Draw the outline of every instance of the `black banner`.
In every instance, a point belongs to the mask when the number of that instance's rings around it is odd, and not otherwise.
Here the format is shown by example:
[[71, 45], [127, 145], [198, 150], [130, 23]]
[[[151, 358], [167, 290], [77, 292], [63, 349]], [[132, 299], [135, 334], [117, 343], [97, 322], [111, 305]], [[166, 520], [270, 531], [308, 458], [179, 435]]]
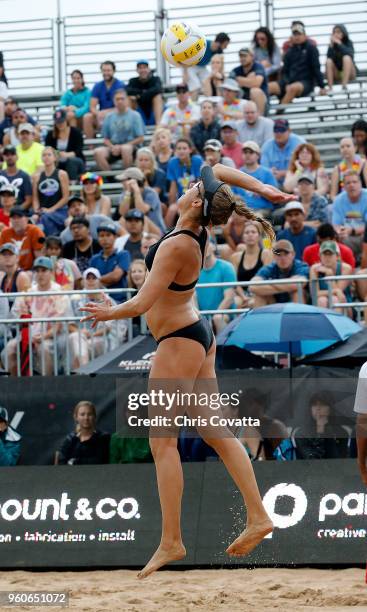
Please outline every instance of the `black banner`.
[[[154, 465], [118, 465], [112, 466], [72, 466], [3, 468], [0, 472], [0, 556], [2, 568], [60, 567], [137, 566], [145, 564], [159, 543], [161, 521]], [[255, 467], [261, 493], [266, 507], [276, 526], [275, 531], [248, 557], [239, 559], [229, 558], [223, 551], [242, 530], [245, 520], [241, 499], [223, 465], [217, 462], [184, 464], [185, 486], [183, 505], [183, 535], [188, 554], [181, 564], [192, 566], [199, 564], [225, 565], [229, 563], [243, 565], [281, 564], [362, 563], [366, 561], [366, 533], [367, 495], [359, 477], [355, 460], [321, 460], [283, 463], [260, 462]]]

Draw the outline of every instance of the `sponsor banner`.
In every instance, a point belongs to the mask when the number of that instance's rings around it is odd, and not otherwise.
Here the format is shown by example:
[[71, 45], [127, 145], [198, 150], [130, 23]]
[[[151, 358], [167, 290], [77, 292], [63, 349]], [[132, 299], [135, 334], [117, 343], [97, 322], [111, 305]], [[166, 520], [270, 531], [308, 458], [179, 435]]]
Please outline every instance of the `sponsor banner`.
[[[192, 566], [199, 564], [221, 565], [226, 564], [253, 565], [272, 564], [359, 564], [366, 561], [367, 513], [367, 495], [359, 477], [355, 460], [315, 460], [284, 463], [259, 462], [255, 469], [264, 503], [275, 524], [275, 531], [247, 558], [231, 559], [224, 552], [229, 543], [240, 533], [245, 521], [241, 498], [222, 464], [218, 462], [184, 464], [185, 486], [183, 505], [183, 534], [188, 554], [180, 564]], [[117, 466], [76, 466], [3, 468], [0, 473], [0, 550], [1, 568], [57, 567], [140, 566], [146, 563], [159, 543], [161, 521], [154, 465], [121, 465]]]

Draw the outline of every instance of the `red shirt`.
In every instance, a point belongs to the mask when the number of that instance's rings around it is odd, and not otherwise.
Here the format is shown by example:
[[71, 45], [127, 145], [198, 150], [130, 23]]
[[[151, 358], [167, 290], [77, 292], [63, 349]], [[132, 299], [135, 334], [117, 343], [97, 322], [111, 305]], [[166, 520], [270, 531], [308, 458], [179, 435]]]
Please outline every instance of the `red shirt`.
[[7, 227], [11, 226], [10, 225], [10, 216], [5, 214], [4, 209], [0, 209], [0, 223], [2, 223]]
[[[310, 267], [311, 266], [316, 263], [320, 262], [319, 252], [320, 246], [319, 244], [313, 244], [308, 246], [304, 249], [303, 256], [303, 261], [307, 263]], [[345, 263], [349, 264], [354, 270], [356, 266], [355, 258], [351, 248], [341, 243], [337, 243], [340, 251], [341, 260]]]
[[229, 147], [225, 145], [222, 148], [222, 155], [228, 157], [229, 157], [233, 160], [235, 164], [237, 169], [240, 169], [243, 165], [243, 159], [242, 144], [238, 142], [236, 142], [233, 146]]

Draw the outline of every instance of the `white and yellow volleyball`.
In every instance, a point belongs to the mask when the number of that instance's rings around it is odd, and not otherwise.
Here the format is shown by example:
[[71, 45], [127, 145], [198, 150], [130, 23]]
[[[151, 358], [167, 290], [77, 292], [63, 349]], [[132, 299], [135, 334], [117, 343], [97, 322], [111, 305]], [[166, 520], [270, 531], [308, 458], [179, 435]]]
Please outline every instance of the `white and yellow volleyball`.
[[165, 31], [161, 40], [161, 51], [163, 56], [167, 62], [175, 66], [180, 67], [186, 66], [187, 67], [195, 65], [202, 59], [205, 53], [207, 43], [205, 37], [196, 25], [185, 22], [173, 22]]

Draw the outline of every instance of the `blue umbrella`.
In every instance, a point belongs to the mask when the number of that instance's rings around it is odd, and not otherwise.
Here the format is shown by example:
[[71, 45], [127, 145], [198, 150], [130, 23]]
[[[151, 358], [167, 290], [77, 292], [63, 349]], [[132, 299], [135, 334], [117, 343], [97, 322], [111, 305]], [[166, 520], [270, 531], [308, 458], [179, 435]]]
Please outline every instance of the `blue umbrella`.
[[235, 346], [251, 351], [285, 352], [293, 356], [308, 355], [319, 351], [347, 338], [361, 331], [361, 327], [349, 318], [332, 310], [296, 303], [279, 303], [252, 310], [239, 316], [223, 329], [217, 338], [217, 346]]

